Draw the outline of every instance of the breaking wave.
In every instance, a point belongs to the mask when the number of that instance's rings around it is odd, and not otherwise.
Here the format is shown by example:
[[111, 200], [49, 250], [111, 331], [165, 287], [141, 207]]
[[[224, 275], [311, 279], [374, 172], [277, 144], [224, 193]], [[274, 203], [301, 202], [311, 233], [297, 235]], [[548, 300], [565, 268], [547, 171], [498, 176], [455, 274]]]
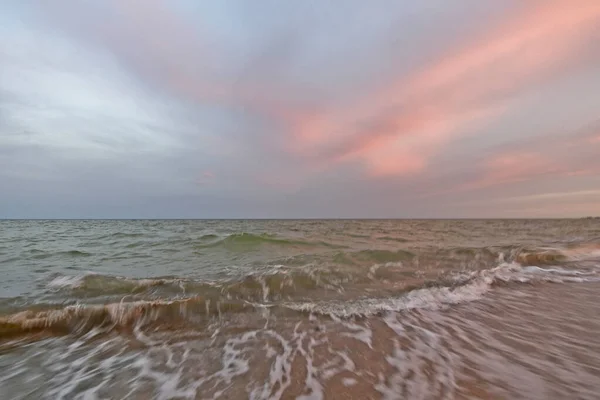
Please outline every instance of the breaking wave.
[[253, 273], [232, 279], [208, 281], [174, 277], [163, 277], [140, 279], [90, 273], [85, 275], [69, 276], [61, 275], [55, 276], [45, 285], [50, 292], [67, 292], [74, 296], [88, 298], [122, 295], [147, 295], [170, 296], [182, 295], [186, 296], [197, 295], [217, 295], [251, 301], [276, 301], [310, 294], [310, 292], [319, 289], [324, 290], [343, 291], [345, 284], [352, 283], [368, 282], [376, 278], [378, 271], [370, 270], [365, 270], [361, 274], [329, 269], [306, 268], [286, 269], [281, 266], [274, 266], [265, 271]]
[[[291, 312], [305, 314], [319, 314], [337, 318], [377, 315], [386, 312], [396, 312], [415, 309], [437, 309], [480, 299], [495, 286], [526, 283], [531, 284], [599, 281], [596, 271], [581, 271], [557, 267], [549, 268], [525, 266], [515, 263], [504, 263], [494, 268], [470, 272], [434, 281], [424, 281], [418, 286], [406, 287], [403, 293], [392, 297], [346, 298], [312, 301], [273, 301], [272, 290], [283, 290], [299, 286], [305, 289], [314, 289], [318, 278], [302, 275], [275, 273], [269, 275], [249, 276], [242, 280], [225, 285], [203, 284], [207, 290], [203, 294], [180, 298], [128, 301], [126, 295], [121, 301], [104, 304], [79, 304], [62, 307], [37, 305], [28, 309], [0, 317], [0, 339], [31, 333], [62, 334], [80, 334], [96, 328], [128, 332], [134, 329], [176, 329], [205, 323], [208, 319], [234, 313], [241, 313], [269, 309], [287, 316]], [[89, 279], [96, 279], [102, 276], [87, 276], [79, 279], [55, 278], [52, 285], [75, 288], [90, 284]], [[123, 278], [101, 277], [109, 282], [122, 280], [127, 285], [146, 285], [169, 284], [170, 279], [160, 279], [139, 281]], [[283, 297], [281, 292], [276, 296]]]
[[591, 242], [589, 243], [584, 243], [563, 247], [545, 247], [532, 249], [522, 248], [511, 249], [508, 257], [521, 264], [530, 266], [549, 265], [555, 265], [567, 262], [587, 261], [600, 260], [600, 243]]
[[369, 316], [391, 311], [396, 312], [414, 309], [437, 309], [452, 305], [478, 300], [495, 286], [513, 283], [523, 283], [532, 284], [548, 282], [556, 283], [596, 281], [600, 280], [594, 271], [587, 272], [557, 268], [546, 269], [538, 267], [524, 267], [516, 263], [506, 263], [492, 269], [472, 272], [461, 277], [457, 277], [453, 282], [443, 282], [447, 285], [439, 285], [435, 282], [427, 282], [422, 287], [411, 290], [402, 296], [394, 298], [374, 298], [358, 299], [351, 301], [306, 302], [289, 303], [284, 306], [296, 311], [326, 315], [342, 318], [357, 316]]
[[14, 337], [22, 334], [43, 332], [50, 334], [82, 334], [96, 328], [104, 328], [108, 330], [129, 331], [138, 328], [152, 326], [156, 329], [174, 329], [181, 326], [184, 321], [187, 326], [190, 322], [201, 322], [203, 318], [209, 317], [226, 313], [241, 312], [252, 307], [249, 303], [225, 300], [213, 301], [209, 298], [201, 297], [183, 299], [146, 301], [124, 302], [94, 305], [71, 305], [61, 308], [50, 308], [42, 311], [40, 304], [34, 309], [21, 311], [7, 316], [0, 317], [0, 338]]

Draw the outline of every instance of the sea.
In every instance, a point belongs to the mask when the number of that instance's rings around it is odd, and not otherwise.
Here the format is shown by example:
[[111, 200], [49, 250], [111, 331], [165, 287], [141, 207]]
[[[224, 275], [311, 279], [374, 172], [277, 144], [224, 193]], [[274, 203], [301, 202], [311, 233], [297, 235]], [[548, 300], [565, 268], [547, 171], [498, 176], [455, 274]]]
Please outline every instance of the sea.
[[560, 220], [8, 220], [0, 221], [0, 399], [419, 399], [600, 399], [600, 219]]

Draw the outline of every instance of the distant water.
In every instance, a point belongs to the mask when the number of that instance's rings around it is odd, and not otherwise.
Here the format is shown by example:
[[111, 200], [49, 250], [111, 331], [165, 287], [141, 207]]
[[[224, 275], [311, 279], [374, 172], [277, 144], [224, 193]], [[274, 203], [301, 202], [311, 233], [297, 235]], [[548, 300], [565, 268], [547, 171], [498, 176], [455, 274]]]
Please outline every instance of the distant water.
[[600, 220], [587, 220], [328, 221], [0, 221], [0, 399], [341, 399], [600, 399]]

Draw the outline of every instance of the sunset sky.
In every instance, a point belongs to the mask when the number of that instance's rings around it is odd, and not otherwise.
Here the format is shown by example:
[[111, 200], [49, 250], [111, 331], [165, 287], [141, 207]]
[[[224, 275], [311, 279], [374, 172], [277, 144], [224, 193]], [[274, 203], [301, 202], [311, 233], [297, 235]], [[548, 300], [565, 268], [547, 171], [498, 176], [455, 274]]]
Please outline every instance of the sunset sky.
[[600, 215], [600, 0], [477, 0], [371, 1], [353, 0], [227, 1], [163, 0], [47, 1], [13, 0], [0, 4], [0, 218], [332, 218], [573, 217]]

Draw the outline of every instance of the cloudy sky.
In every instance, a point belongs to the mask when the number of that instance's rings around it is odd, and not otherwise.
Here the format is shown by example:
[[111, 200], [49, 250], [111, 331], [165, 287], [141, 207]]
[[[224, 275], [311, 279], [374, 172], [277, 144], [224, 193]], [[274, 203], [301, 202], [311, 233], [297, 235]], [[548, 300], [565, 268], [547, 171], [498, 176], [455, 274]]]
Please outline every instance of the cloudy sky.
[[168, 0], [10, 0], [0, 3], [0, 218], [201, 218], [276, 217], [570, 217], [600, 215], [600, 0], [435, 0], [413, 1], [383, 0], [228, 0], [222, 1]]

